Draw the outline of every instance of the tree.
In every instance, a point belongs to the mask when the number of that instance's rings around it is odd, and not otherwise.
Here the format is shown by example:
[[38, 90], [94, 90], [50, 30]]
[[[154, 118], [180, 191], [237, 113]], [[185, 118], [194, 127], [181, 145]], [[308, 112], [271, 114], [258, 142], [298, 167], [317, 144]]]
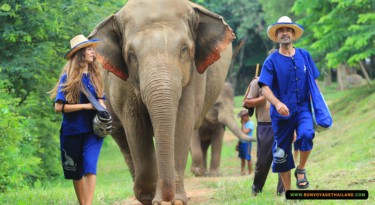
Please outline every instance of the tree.
[[270, 25], [276, 22], [280, 17], [285, 16], [289, 16], [293, 21], [294, 19], [294, 15], [291, 9], [294, 3], [294, 0], [259, 0], [262, 6], [264, 13], [265, 13], [264, 18], [266, 25]]
[[375, 26], [375, 14], [374, 12], [375, 2], [370, 0], [321, 0], [309, 1], [309, 5], [302, 0], [297, 0], [292, 9], [298, 17], [301, 17], [300, 21], [305, 27], [306, 34], [300, 43], [311, 50], [312, 54], [318, 61], [319, 67], [326, 67], [330, 69], [339, 67], [341, 65], [348, 65], [355, 68], [360, 68], [360, 63], [366, 59], [372, 58], [375, 54], [375, 32], [373, 31]]

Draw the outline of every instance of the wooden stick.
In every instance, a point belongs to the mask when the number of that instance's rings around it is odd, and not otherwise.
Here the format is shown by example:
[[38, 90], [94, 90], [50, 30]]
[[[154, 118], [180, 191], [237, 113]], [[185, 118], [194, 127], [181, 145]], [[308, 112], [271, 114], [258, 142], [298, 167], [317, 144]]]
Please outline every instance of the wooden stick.
[[[250, 90], [250, 84], [247, 88], [243, 101], [245, 100]], [[257, 62], [256, 69], [255, 77], [258, 77], [259, 67], [259, 62], [258, 64]]]

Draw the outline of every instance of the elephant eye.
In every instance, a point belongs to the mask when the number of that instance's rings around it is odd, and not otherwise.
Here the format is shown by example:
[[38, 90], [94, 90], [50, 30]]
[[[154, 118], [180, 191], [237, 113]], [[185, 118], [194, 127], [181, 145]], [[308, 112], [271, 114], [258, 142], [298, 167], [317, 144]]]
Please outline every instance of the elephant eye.
[[182, 52], [187, 52], [188, 50], [188, 46], [186, 45], [185, 44], [182, 48]]
[[187, 45], [186, 44], [184, 45], [183, 46], [181, 50], [180, 56], [178, 56], [182, 59], [186, 54], [187, 56], [187, 53], [189, 49]]
[[220, 107], [221, 106], [221, 102], [215, 102], [213, 105], [213, 107]]

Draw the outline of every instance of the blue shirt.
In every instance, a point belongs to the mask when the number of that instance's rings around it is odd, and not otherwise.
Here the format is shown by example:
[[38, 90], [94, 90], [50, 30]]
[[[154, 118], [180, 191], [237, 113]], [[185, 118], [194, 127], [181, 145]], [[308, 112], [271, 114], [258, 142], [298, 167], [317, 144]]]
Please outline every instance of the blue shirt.
[[276, 97], [288, 107], [290, 114], [289, 116], [283, 116], [278, 113], [274, 105], [271, 105], [270, 112], [271, 118], [276, 119], [288, 119], [297, 112], [302, 109], [304, 110], [310, 108], [310, 95], [307, 78], [308, 70], [306, 69], [310, 69], [315, 79], [320, 75], [320, 74], [313, 61], [309, 53], [305, 50], [296, 48], [295, 55], [291, 57], [285, 56], [281, 54], [277, 51], [268, 56], [263, 65], [259, 81], [260, 87], [264, 84], [268, 86]]
[[246, 134], [251, 137], [252, 135], [253, 137], [254, 123], [253, 122], [249, 120], [249, 122], [248, 120], [245, 124], [245, 128], [247, 129], [251, 129], [249, 133]]
[[[250, 129], [250, 132], [246, 134], [251, 137], [252, 135], [253, 137], [254, 123], [250, 120], [246, 122], [245, 125], [245, 129]], [[240, 140], [242, 143], [250, 143], [251, 145], [251, 142], [248, 142]]]
[[[93, 118], [95, 117], [96, 111], [94, 110], [81, 110], [67, 113], [63, 113], [63, 119], [60, 131], [61, 135], [68, 136], [75, 135], [84, 133], [93, 132]], [[62, 84], [66, 82], [67, 78], [66, 73], [61, 76], [59, 84], [60, 84], [58, 90], [55, 102], [60, 101], [65, 104], [69, 103], [66, 101], [65, 94], [62, 90]], [[97, 100], [98, 98], [95, 89], [90, 80], [89, 74], [83, 74], [82, 83], [88, 87], [90, 91]], [[80, 95], [79, 104], [84, 104], [89, 102], [86, 96], [81, 92]]]

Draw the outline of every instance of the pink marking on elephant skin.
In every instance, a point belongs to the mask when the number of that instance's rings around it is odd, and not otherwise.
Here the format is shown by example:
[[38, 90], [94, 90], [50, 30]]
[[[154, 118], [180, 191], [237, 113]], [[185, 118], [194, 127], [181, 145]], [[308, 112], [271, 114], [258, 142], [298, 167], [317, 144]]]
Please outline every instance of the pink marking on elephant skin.
[[220, 53], [225, 50], [225, 49], [236, 37], [232, 29], [227, 25], [226, 26], [227, 28], [223, 36], [224, 36], [222, 41], [217, 45], [211, 55], [208, 56], [205, 61], [200, 62], [197, 66], [197, 71], [202, 74], [207, 68], [209, 66], [215, 62], [216, 61], [220, 59]]
[[103, 67], [105, 69], [113, 73], [120, 78], [124, 80], [127, 80], [128, 77], [126, 73], [123, 72], [121, 68], [119, 68], [115, 65], [107, 60], [102, 56], [98, 54], [97, 57], [97, 58], [99, 62]]

